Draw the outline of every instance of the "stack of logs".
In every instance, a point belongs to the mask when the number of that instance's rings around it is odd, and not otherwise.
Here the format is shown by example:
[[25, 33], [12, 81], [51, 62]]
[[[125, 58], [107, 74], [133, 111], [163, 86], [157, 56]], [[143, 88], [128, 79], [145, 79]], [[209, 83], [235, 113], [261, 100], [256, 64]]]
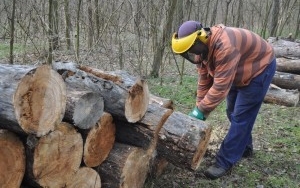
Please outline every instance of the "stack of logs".
[[290, 107], [299, 106], [300, 77], [300, 42], [294, 42], [276, 38], [269, 38], [268, 41], [274, 47], [277, 63], [276, 72], [271, 85], [265, 98], [265, 102], [269, 103], [273, 103]]
[[185, 169], [194, 170], [198, 169], [207, 147], [211, 132], [211, 127], [204, 122], [190, 117], [182, 113], [173, 110], [172, 101], [155, 96], [149, 93], [147, 82], [140, 78], [136, 78], [124, 71], [104, 72], [98, 69], [72, 63], [56, 62], [51, 67], [46, 65], [37, 66], [27, 65], [0, 65], [0, 167], [0, 187], [132, 187], [137, 188], [142, 187], [148, 175], [157, 175], [168, 162]]

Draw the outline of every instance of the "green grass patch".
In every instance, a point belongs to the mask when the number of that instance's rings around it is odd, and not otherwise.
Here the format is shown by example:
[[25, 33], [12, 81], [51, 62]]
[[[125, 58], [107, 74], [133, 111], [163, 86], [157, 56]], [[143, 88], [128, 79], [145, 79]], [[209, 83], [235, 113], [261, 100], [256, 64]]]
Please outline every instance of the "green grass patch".
[[[0, 59], [9, 58], [10, 52], [10, 47], [9, 42], [1, 42], [0, 45]], [[14, 54], [20, 53], [23, 52], [24, 48], [21, 44], [14, 44], [14, 46], [13, 50]]]

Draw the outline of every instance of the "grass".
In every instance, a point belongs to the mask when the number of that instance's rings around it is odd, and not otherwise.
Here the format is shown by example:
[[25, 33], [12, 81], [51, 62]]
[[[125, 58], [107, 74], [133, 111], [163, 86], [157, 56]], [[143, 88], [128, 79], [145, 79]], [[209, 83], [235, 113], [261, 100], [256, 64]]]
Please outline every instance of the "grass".
[[[0, 42], [0, 59], [2, 59], [9, 58], [10, 52], [10, 46], [9, 42]], [[20, 53], [24, 51], [24, 47], [20, 44], [14, 44], [14, 54], [16, 54]]]
[[[145, 184], [145, 188], [181, 188], [222, 187], [231, 188], [250, 187], [273, 188], [295, 188], [300, 187], [300, 107], [286, 107], [273, 104], [263, 104], [258, 116], [253, 130], [254, 146], [255, 155], [251, 158], [247, 159], [242, 159], [232, 170], [228, 175], [216, 180], [209, 180], [204, 177], [203, 172], [211, 163], [220, 143], [225, 135], [229, 124], [225, 112], [225, 102], [222, 102], [210, 115], [206, 122], [212, 125], [213, 129], [213, 135], [217, 135], [219, 139], [217, 143], [213, 143], [208, 146], [207, 152], [199, 169], [195, 172], [191, 172], [174, 166], [170, 163], [159, 178], [149, 177]], [[197, 78], [195, 75], [185, 75], [183, 79], [183, 84], [179, 85], [179, 78], [174, 74], [163, 79], [162, 85], [159, 79], [152, 79], [148, 80], [151, 93], [155, 94], [162, 97], [172, 99], [175, 105], [175, 110], [187, 113], [195, 106], [195, 94]]]

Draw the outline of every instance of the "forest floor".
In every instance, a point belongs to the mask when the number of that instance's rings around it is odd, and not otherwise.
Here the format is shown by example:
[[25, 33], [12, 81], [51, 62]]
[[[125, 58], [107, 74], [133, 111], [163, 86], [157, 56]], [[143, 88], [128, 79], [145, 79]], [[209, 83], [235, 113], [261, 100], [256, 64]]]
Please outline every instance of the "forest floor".
[[[216, 180], [209, 180], [203, 175], [204, 170], [210, 166], [230, 125], [227, 119], [225, 109], [225, 102], [222, 102], [210, 115], [205, 122], [212, 126], [213, 130], [209, 145], [207, 151], [199, 168], [196, 172], [192, 172], [176, 167], [170, 163], [159, 177], [148, 177], [145, 188], [227, 188], [235, 187], [236, 188], [296, 188], [300, 187], [300, 107], [287, 107], [274, 104], [269, 104], [263, 103], [257, 118], [252, 132], [254, 148], [254, 155], [250, 158], [243, 159], [236, 164], [228, 174], [221, 178]], [[160, 83], [161, 79], [157, 79], [149, 80], [149, 83], [151, 92], [162, 97], [172, 99], [175, 104], [175, 109], [187, 114], [194, 105], [195, 86], [197, 79], [192, 69], [187, 68], [188, 73], [183, 78], [182, 84], [179, 84], [179, 79], [177, 75], [165, 73], [162, 85]]]

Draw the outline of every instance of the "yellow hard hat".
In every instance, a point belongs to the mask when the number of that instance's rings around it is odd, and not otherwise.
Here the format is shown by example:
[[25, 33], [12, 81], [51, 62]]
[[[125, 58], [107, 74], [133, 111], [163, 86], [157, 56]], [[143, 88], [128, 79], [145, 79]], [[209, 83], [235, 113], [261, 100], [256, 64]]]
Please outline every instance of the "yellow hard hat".
[[174, 53], [180, 54], [185, 52], [189, 50], [192, 46], [196, 40], [197, 38], [202, 42], [205, 44], [207, 43], [207, 38], [208, 38], [206, 33], [202, 27], [201, 29], [196, 31], [189, 35], [181, 38], [178, 38], [178, 34], [176, 33], [173, 34], [172, 39], [172, 49]]

